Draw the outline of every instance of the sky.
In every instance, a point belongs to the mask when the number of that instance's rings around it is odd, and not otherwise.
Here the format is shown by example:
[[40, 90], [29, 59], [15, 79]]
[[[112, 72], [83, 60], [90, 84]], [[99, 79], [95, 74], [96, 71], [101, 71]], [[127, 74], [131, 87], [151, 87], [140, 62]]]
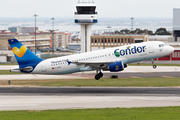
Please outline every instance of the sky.
[[[94, 0], [95, 3], [97, 7], [96, 11], [98, 12], [98, 17], [103, 18], [127, 18], [131, 17], [138, 18], [172, 18], [173, 16], [173, 8], [180, 8], [180, 0]], [[0, 0], [0, 18], [13, 17], [22, 17], [20, 18], [26, 17], [30, 17], [36, 14], [40, 17], [70, 17], [74, 17], [74, 12], [76, 11], [76, 7], [74, 7], [78, 4], [78, 0]], [[92, 1], [90, 0], [80, 0], [83, 1]]]

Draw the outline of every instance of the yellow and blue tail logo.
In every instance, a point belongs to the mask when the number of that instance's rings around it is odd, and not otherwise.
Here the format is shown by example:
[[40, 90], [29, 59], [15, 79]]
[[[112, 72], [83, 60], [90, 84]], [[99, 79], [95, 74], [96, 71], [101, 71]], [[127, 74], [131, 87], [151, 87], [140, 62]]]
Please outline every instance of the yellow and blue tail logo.
[[24, 46], [20, 46], [22, 47], [19, 49], [17, 47], [13, 47], [13, 49], [12, 50], [15, 55], [21, 58], [22, 57], [23, 57], [27, 50], [28, 49]]
[[26, 47], [16, 39], [12, 39], [8, 40], [8, 41], [13, 52], [18, 63], [21, 69], [22, 68], [29, 66], [32, 66], [33, 68], [39, 63], [43, 60], [44, 59], [42, 59], [38, 57], [33, 53]]

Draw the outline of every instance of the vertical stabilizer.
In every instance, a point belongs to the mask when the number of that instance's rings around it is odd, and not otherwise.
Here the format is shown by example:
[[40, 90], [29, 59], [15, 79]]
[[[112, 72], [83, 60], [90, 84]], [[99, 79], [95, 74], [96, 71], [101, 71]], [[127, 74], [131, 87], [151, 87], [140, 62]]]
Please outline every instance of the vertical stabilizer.
[[24, 67], [29, 65], [32, 64], [36, 64], [42, 61], [44, 59], [42, 59], [38, 57], [25, 46], [16, 39], [12, 39], [8, 40], [8, 41], [12, 50], [19, 65], [20, 66], [24, 66]]

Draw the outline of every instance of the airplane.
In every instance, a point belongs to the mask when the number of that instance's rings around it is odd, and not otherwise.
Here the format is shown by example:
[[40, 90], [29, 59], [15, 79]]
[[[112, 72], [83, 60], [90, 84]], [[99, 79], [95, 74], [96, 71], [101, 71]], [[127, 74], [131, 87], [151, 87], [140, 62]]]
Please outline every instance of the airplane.
[[152, 60], [153, 67], [155, 70], [156, 66], [154, 63], [153, 59], [165, 56], [171, 54], [174, 50], [174, 48], [162, 42], [156, 41], [151, 41], [122, 46], [105, 49], [78, 54], [54, 58], [44, 59], [42, 59], [38, 57], [33, 53], [25, 46], [16, 39], [10, 39], [8, 41], [16, 59], [19, 65], [19, 66], [10, 69], [11, 72], [27, 73], [34, 74], [48, 74], [53, 75], [62, 74], [69, 74], [77, 72], [92, 71], [96, 70], [96, 72], [95, 79], [98, 80], [103, 77], [103, 75], [102, 71], [106, 71], [115, 72], [123, 71], [128, 65], [130, 63], [147, 60]]

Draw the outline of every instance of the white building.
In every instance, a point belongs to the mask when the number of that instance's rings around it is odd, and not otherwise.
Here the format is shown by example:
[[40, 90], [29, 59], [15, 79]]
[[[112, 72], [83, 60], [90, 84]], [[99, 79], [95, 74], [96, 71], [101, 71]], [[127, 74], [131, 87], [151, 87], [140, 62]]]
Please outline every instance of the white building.
[[178, 37], [180, 37], [180, 8], [174, 8], [173, 11], [173, 32], [174, 40], [179, 42], [180, 42], [180, 40], [178, 41]]
[[[26, 34], [27, 33], [31, 33], [35, 32], [35, 27], [8, 27], [8, 30], [10, 30], [10, 32], [21, 33]], [[38, 27], [36, 27], [36, 31], [38, 31]]]

